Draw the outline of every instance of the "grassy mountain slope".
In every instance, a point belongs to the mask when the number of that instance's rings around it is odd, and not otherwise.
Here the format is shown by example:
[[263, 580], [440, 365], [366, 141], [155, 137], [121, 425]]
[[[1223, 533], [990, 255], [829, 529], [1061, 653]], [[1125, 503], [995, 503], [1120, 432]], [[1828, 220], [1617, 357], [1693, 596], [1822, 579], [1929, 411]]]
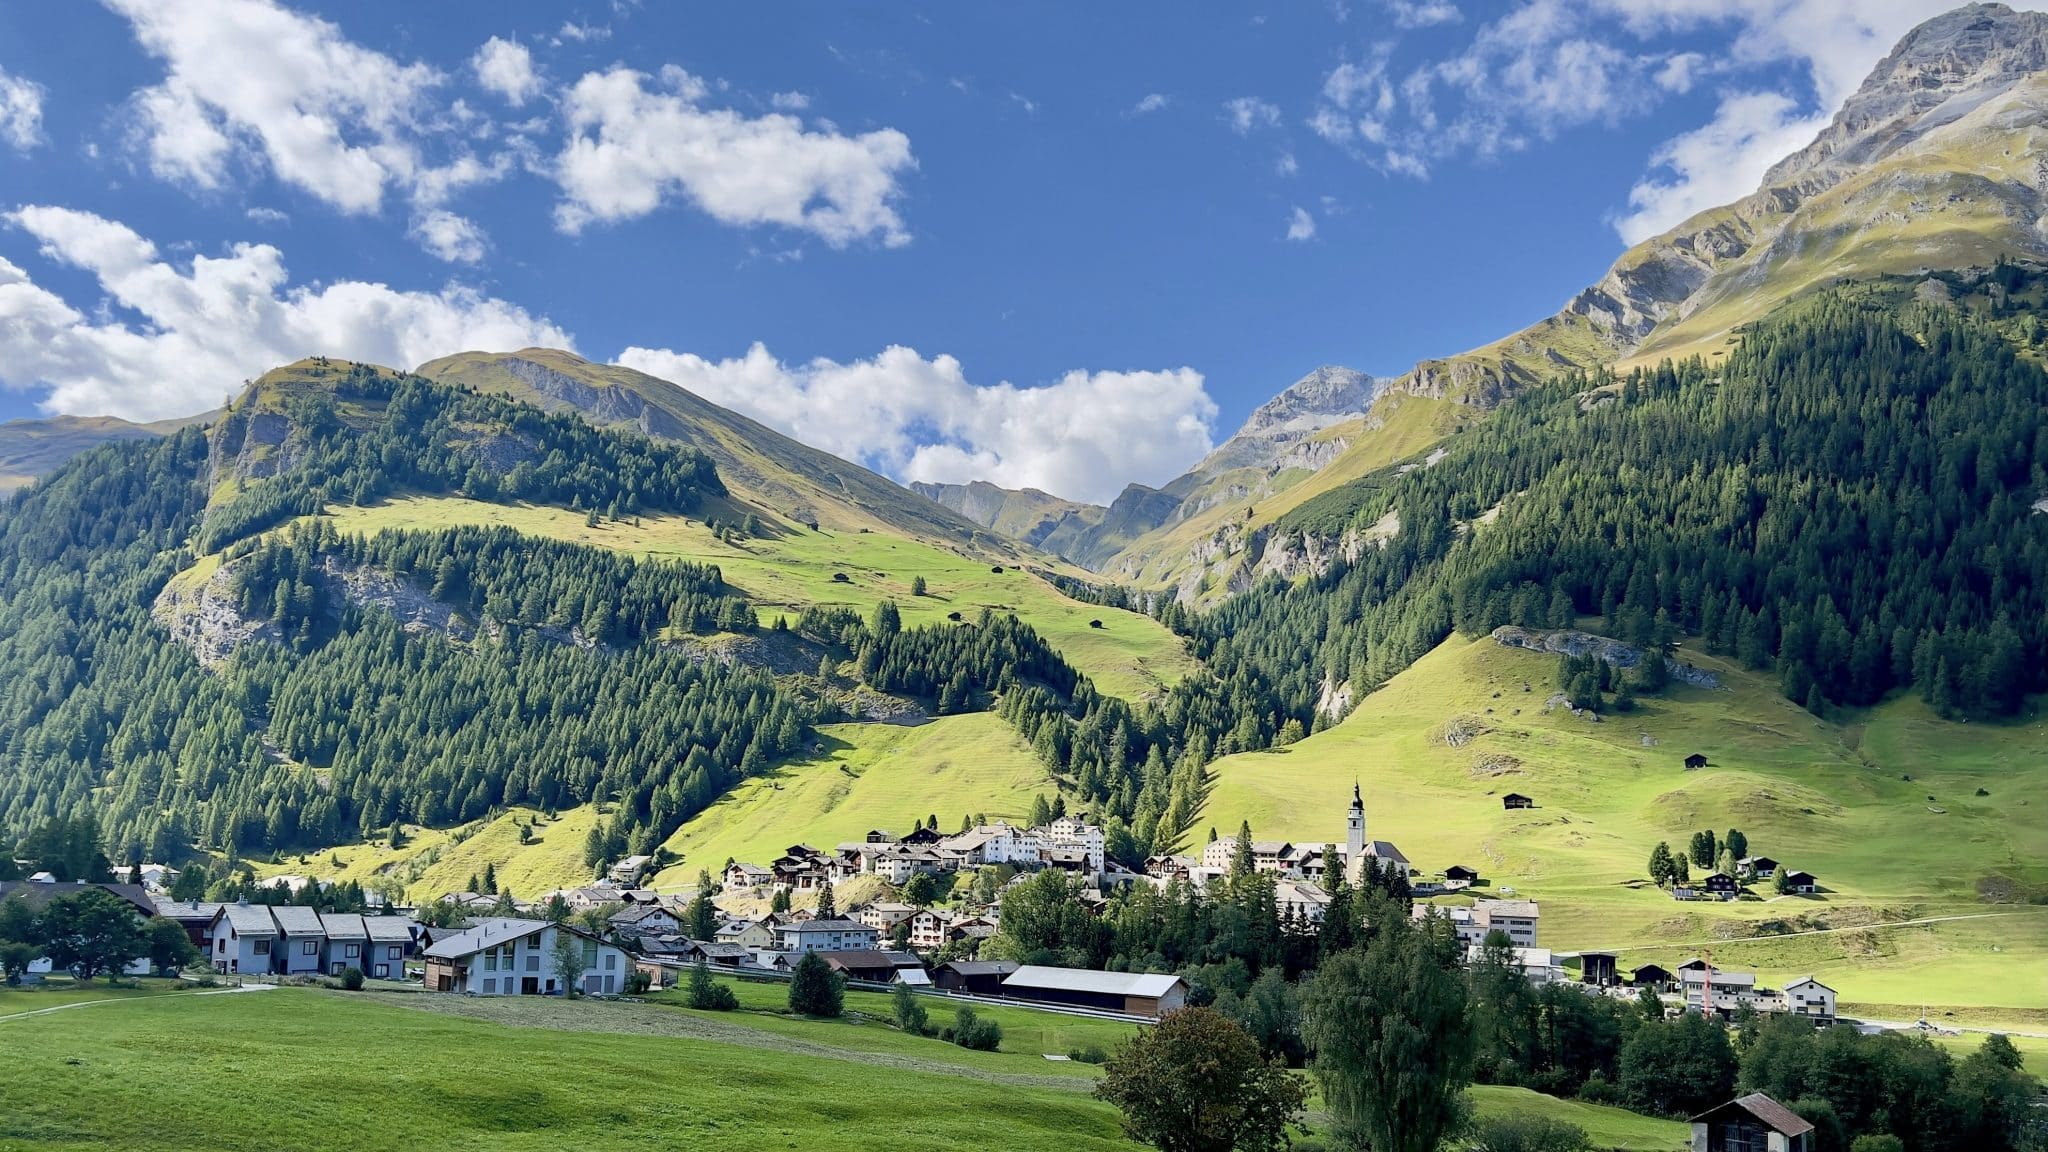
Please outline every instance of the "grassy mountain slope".
[[[1813, 971], [1851, 1000], [2048, 1009], [2048, 906], [1986, 903], [1979, 891], [2003, 878], [2041, 893], [2048, 880], [2048, 718], [2038, 708], [2011, 722], [1960, 726], [1934, 719], [1917, 700], [1898, 700], [1830, 723], [1789, 704], [1770, 680], [1688, 648], [1683, 656], [1721, 677], [1722, 689], [1677, 688], [1596, 724], [1544, 705], [1554, 690], [1556, 659], [1482, 640], [1454, 638], [1371, 695], [1344, 722], [1283, 750], [1220, 759], [1201, 825], [1229, 830], [1246, 820], [1261, 837], [1338, 841], [1353, 779], [1364, 787], [1371, 837], [1393, 840], [1427, 874], [1457, 863], [1479, 868], [1493, 886], [1543, 901], [1542, 943], [1557, 949], [1620, 948], [1626, 964], [1665, 960], [1711, 946], [1717, 964], [1758, 966], [1773, 979]], [[1652, 846], [1662, 839], [1679, 851], [1698, 828], [1745, 831], [1751, 850], [1818, 874], [1824, 895], [1684, 905], [1640, 881]], [[1865, 930], [1737, 944], [1734, 937], [1942, 916], [1991, 917], [1894, 930]], [[1440, 733], [1458, 716], [1484, 734], [1455, 748]], [[1505, 812], [1499, 797], [1512, 790], [1534, 796], [1539, 808]], [[1694, 751], [1709, 757], [1710, 768], [1688, 773], [1681, 762]]]
[[[652, 557], [717, 564], [725, 579], [763, 609], [796, 611], [808, 605], [843, 606], [866, 612], [882, 599], [895, 599], [906, 626], [942, 621], [955, 611], [972, 620], [984, 608], [1018, 614], [1105, 691], [1131, 700], [1150, 695], [1183, 677], [1194, 665], [1182, 641], [1148, 616], [1071, 600], [1029, 571], [972, 560], [943, 548], [885, 533], [794, 527], [760, 538], [720, 541], [700, 519], [646, 515], [638, 521], [586, 526], [585, 517], [561, 508], [483, 503], [452, 496], [398, 499], [371, 507], [331, 509], [338, 525], [345, 533], [476, 524], [510, 527], [525, 534]], [[923, 576], [929, 594], [913, 597], [913, 579]]]
[[600, 426], [630, 427], [650, 436], [691, 444], [712, 457], [731, 491], [765, 518], [801, 525], [812, 521], [842, 531], [887, 530], [916, 539], [1002, 555], [1014, 553], [1014, 546], [963, 518], [862, 467], [803, 444], [749, 418], [709, 402], [676, 385], [627, 368], [597, 364], [560, 350], [529, 349], [514, 354], [462, 353], [420, 365], [420, 375], [519, 400], [551, 411], [574, 410]]
[[819, 750], [745, 783], [690, 821], [665, 846], [684, 855], [684, 863], [663, 873], [658, 884], [689, 883], [700, 867], [717, 871], [728, 858], [765, 865], [789, 845], [801, 842], [820, 847], [861, 840], [873, 828], [903, 835], [918, 819], [937, 814], [943, 831], [957, 828], [963, 815], [979, 815], [1021, 823], [1029, 812], [1033, 796], [1052, 795], [1055, 787], [1046, 769], [1012, 727], [991, 713], [947, 716], [913, 728], [875, 723], [823, 726]]
[[136, 424], [113, 417], [58, 416], [45, 419], [14, 420], [0, 423], [0, 493], [11, 491], [51, 472], [76, 455], [100, 444], [123, 440], [152, 439], [193, 423], [204, 423], [217, 413], [209, 413], [185, 419]]
[[[530, 807], [514, 807], [496, 816], [452, 828], [432, 829], [407, 825], [405, 842], [395, 850], [384, 837], [255, 866], [260, 877], [296, 874], [396, 891], [406, 900], [425, 901], [463, 890], [470, 879], [492, 869], [501, 888], [528, 899], [542, 892], [588, 883], [592, 872], [582, 859], [587, 834], [605, 815], [600, 805], [583, 805], [560, 812], [552, 822]], [[528, 841], [519, 841], [521, 826], [528, 827]]]

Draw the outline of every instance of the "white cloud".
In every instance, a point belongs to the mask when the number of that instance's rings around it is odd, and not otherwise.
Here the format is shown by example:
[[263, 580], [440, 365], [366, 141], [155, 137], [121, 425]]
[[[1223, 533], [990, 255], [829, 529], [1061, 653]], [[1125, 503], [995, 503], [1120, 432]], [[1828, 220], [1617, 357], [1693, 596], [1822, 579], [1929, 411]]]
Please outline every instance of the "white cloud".
[[412, 223], [410, 233], [427, 252], [446, 262], [472, 264], [481, 260], [488, 248], [485, 232], [471, 220], [444, 209], [434, 209], [420, 215]]
[[400, 291], [379, 283], [347, 281], [288, 288], [282, 252], [267, 244], [237, 244], [221, 257], [196, 256], [182, 268], [162, 259], [155, 245], [118, 222], [62, 207], [27, 206], [0, 218], [36, 239], [44, 258], [91, 273], [111, 304], [81, 310], [34, 282], [21, 267], [0, 258], [0, 384], [15, 389], [50, 388], [45, 410], [73, 414], [109, 414], [140, 421], [185, 415], [212, 407], [244, 380], [278, 365], [316, 353], [406, 368], [439, 355], [472, 348], [509, 350], [534, 345], [573, 346], [568, 333], [514, 305], [453, 283], [437, 292]]
[[44, 89], [39, 84], [11, 74], [0, 68], [0, 138], [19, 150], [27, 151], [40, 142]]
[[1307, 241], [1315, 236], [1317, 227], [1315, 218], [1305, 209], [1295, 205], [1290, 214], [1285, 235], [1287, 240], [1297, 242]]
[[801, 91], [784, 91], [772, 94], [770, 101], [772, 107], [781, 111], [802, 111], [810, 106], [810, 97]]
[[1277, 126], [1280, 120], [1280, 109], [1271, 103], [1255, 97], [1245, 96], [1226, 101], [1224, 107], [1226, 121], [1234, 131], [1242, 135], [1251, 133], [1256, 128]]
[[1810, 142], [1832, 117], [1830, 113], [1801, 114], [1793, 100], [1780, 92], [1760, 91], [1729, 95], [1722, 100], [1712, 122], [1662, 144], [1652, 156], [1653, 174], [1635, 184], [1629, 194], [1630, 211], [1615, 221], [1616, 231], [1631, 245], [1663, 232], [1700, 211], [1734, 201], [1754, 191], [1767, 167]]
[[1396, 26], [1405, 29], [1413, 29], [1458, 22], [1463, 18], [1456, 5], [1446, 0], [1387, 0], [1387, 6]]
[[1210, 450], [1217, 407], [1205, 391], [1201, 374], [1193, 370], [1069, 373], [1047, 386], [973, 385], [953, 356], [926, 359], [911, 349], [893, 345], [871, 359], [844, 363], [825, 359], [786, 365], [757, 343], [742, 357], [715, 361], [662, 349], [629, 347], [617, 357], [620, 364], [672, 381], [717, 403], [731, 406], [816, 446], [911, 481], [960, 482], [983, 478], [1009, 487], [1035, 487], [1073, 499], [1107, 503], [1130, 480], [1159, 483], [1180, 474]]
[[1170, 102], [1170, 98], [1164, 94], [1155, 92], [1148, 94], [1138, 101], [1131, 110], [1133, 115], [1144, 115], [1162, 110], [1167, 107]]
[[290, 216], [281, 210], [263, 206], [254, 206], [245, 210], [244, 217], [254, 223], [266, 225], [279, 226], [289, 224]]
[[735, 226], [773, 224], [809, 232], [836, 246], [872, 237], [894, 247], [910, 239], [893, 203], [901, 194], [898, 176], [916, 166], [907, 136], [891, 128], [851, 136], [831, 131], [806, 131], [799, 119], [778, 113], [750, 119], [731, 109], [703, 107], [707, 85], [679, 68], [665, 68], [660, 79], [616, 65], [608, 71], [585, 74], [565, 95], [564, 111], [571, 132], [553, 167], [563, 195], [555, 213], [558, 226], [571, 234], [594, 222], [611, 222], [647, 215], [677, 192], [718, 221]]
[[611, 37], [611, 28], [607, 25], [598, 25], [565, 20], [556, 34], [557, 42], [568, 41], [583, 43], [603, 42]]
[[469, 62], [480, 84], [487, 90], [497, 94], [514, 107], [523, 106], [525, 102], [540, 93], [543, 84], [534, 68], [531, 53], [526, 47], [514, 41], [492, 36], [477, 51]]

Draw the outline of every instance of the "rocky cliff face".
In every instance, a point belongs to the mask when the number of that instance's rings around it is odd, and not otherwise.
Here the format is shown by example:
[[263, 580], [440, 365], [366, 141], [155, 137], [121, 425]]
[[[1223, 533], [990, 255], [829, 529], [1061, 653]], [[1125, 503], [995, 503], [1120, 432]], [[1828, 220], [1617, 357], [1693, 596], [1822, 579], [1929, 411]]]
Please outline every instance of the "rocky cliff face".
[[1241, 428], [1192, 470], [1191, 476], [1207, 476], [1238, 468], [1267, 469], [1325, 427], [1362, 416], [1383, 389], [1384, 383], [1362, 372], [1343, 367], [1327, 366], [1314, 370], [1253, 412]]

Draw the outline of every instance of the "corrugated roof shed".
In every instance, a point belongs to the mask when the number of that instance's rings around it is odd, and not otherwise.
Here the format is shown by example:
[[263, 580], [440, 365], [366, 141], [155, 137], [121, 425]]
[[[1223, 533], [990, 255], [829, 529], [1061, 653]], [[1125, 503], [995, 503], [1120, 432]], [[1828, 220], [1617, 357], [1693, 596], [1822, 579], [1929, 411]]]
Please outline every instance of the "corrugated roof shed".
[[1005, 989], [1051, 989], [1111, 995], [1153, 998], [1163, 996], [1181, 982], [1179, 977], [1168, 974], [1122, 973], [1032, 965], [1024, 965], [1002, 981]]

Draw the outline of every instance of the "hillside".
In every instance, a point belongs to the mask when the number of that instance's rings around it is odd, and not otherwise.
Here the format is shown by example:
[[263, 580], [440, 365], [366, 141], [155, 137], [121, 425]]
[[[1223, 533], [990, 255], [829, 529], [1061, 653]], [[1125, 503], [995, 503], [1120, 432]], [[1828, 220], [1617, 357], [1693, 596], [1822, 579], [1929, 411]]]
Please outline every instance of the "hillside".
[[108, 442], [149, 439], [165, 435], [189, 424], [204, 423], [218, 414], [208, 413], [193, 418], [138, 424], [112, 417], [57, 416], [44, 419], [16, 420], [0, 423], [0, 494], [12, 491], [52, 472], [64, 462], [89, 449]]
[[1086, 537], [1101, 524], [1106, 508], [1069, 501], [1035, 489], [1009, 490], [980, 480], [968, 484], [910, 483], [910, 490], [1002, 535], [1085, 565]]
[[420, 365], [418, 374], [490, 394], [503, 395], [548, 411], [574, 411], [598, 426], [632, 429], [651, 437], [686, 444], [708, 455], [744, 509], [783, 524], [817, 525], [843, 531], [885, 530], [914, 539], [1001, 556], [1018, 552], [1008, 541], [862, 467], [789, 438], [756, 421], [709, 402], [676, 385], [624, 367], [596, 364], [559, 349], [529, 349], [515, 353], [460, 353]]
[[[1453, 638], [1369, 696], [1344, 722], [1287, 749], [1225, 757], [1212, 765], [1214, 783], [1200, 823], [1227, 831], [1246, 820], [1263, 839], [1342, 840], [1342, 815], [1354, 778], [1364, 788], [1370, 836], [1394, 841], [1426, 875], [1457, 863], [1480, 869], [1495, 896], [1507, 889], [1543, 902], [1543, 944], [1556, 949], [1621, 949], [1626, 963], [1666, 962], [1711, 946], [1716, 964], [1759, 967], [1775, 979], [1815, 971], [1849, 1000], [1894, 1004], [1934, 1003], [2032, 1011], [2048, 1008], [2048, 984], [2009, 976], [2048, 965], [2048, 906], [1986, 902], [2003, 881], [2048, 892], [2048, 825], [2035, 816], [2048, 802], [2048, 716], [2037, 707], [2002, 724], [1961, 727], [1935, 719], [1914, 699], [1822, 720], [1783, 700], [1772, 681], [1687, 645], [1683, 657], [1719, 677], [1721, 688], [1677, 688], [1597, 724], [1547, 702], [1555, 690], [1556, 657], [1501, 646], [1490, 639]], [[1745, 831], [1752, 849], [1819, 875], [1823, 895], [1681, 905], [1642, 880], [1650, 849], [1661, 839], [1681, 851], [1693, 831]], [[1836, 934], [1736, 943], [1737, 938], [1832, 927], [1854, 930]], [[1869, 925], [1944, 916], [1985, 917], [1892, 930]], [[1499, 798], [1511, 790], [1535, 797], [1535, 809], [1505, 812]], [[1681, 762], [1693, 752], [1707, 756], [1709, 768], [1689, 773]], [[1472, 736], [1458, 744], [1443, 736], [1454, 720]]]

